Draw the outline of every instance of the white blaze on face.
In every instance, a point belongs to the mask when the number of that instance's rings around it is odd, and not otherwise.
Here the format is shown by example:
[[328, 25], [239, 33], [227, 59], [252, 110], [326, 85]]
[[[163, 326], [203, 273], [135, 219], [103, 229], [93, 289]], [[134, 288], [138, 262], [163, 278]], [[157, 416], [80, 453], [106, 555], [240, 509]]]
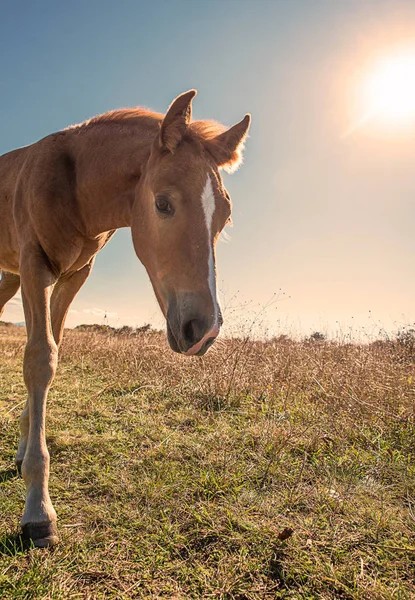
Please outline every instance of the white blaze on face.
[[216, 338], [219, 333], [219, 325], [218, 321], [219, 311], [219, 303], [217, 295], [215, 265], [214, 260], [212, 234], [212, 226], [213, 216], [216, 208], [214, 194], [210, 176], [208, 174], [205, 186], [202, 193], [201, 199], [205, 220], [207, 232], [206, 241], [208, 245], [209, 252], [208, 257], [208, 283], [212, 299], [214, 311], [214, 321], [210, 330], [204, 335], [203, 339], [200, 340], [185, 353], [187, 355], [194, 355], [201, 350], [207, 341], [212, 338]]
[[214, 262], [212, 236], [212, 221], [216, 206], [212, 182], [210, 176], [208, 175], [201, 199], [204, 213], [207, 230], [207, 237], [209, 248], [209, 256], [208, 260], [209, 274], [209, 279], [208, 281], [214, 308], [214, 325], [218, 326], [219, 303], [217, 295], [215, 266]]

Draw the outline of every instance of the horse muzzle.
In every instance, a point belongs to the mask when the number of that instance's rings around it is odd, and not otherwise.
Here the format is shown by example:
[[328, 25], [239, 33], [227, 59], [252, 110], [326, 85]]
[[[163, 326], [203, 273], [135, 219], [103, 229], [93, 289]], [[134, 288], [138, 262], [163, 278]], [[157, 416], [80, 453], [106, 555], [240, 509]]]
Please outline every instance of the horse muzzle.
[[218, 336], [222, 322], [222, 317], [219, 309], [217, 317], [213, 308], [205, 312], [197, 308], [198, 304], [196, 296], [186, 294], [180, 302], [176, 301], [170, 302], [167, 313], [167, 326], [168, 340], [171, 348], [176, 352], [189, 356], [201, 356], [205, 354]]

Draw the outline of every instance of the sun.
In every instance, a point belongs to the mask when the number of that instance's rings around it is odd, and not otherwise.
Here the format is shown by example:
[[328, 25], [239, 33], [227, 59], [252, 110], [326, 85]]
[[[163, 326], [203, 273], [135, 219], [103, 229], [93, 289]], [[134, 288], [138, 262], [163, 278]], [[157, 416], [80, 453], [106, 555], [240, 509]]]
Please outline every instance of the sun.
[[414, 131], [415, 123], [415, 48], [411, 46], [388, 54], [371, 61], [364, 69], [356, 80], [354, 108], [350, 126], [343, 135], [347, 136], [361, 129], [368, 127], [374, 131], [394, 132], [398, 133]]
[[368, 76], [365, 88], [367, 111], [374, 118], [380, 119], [391, 122], [411, 121], [415, 119], [415, 51], [401, 55], [388, 57], [381, 60], [374, 66], [373, 70]]

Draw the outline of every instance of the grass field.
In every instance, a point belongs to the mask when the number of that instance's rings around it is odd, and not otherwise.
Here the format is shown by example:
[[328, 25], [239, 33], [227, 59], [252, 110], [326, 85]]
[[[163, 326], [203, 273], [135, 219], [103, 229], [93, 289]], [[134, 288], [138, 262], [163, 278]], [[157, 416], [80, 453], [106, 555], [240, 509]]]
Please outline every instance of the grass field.
[[162, 334], [149, 332], [133, 337], [68, 331], [61, 350], [60, 369], [49, 397], [48, 418], [48, 443], [51, 456], [50, 493], [57, 511], [61, 542], [52, 552], [22, 548], [17, 533], [24, 502], [24, 485], [12, 466], [18, 442], [18, 418], [26, 397], [20, 370], [25, 339], [22, 328], [0, 326], [0, 599], [196, 598], [247, 599], [415, 599], [415, 364], [413, 352], [403, 344], [381, 342], [363, 345], [327, 342], [296, 342], [286, 339], [264, 342], [237, 339], [220, 341], [205, 358], [188, 360], [170, 352]]

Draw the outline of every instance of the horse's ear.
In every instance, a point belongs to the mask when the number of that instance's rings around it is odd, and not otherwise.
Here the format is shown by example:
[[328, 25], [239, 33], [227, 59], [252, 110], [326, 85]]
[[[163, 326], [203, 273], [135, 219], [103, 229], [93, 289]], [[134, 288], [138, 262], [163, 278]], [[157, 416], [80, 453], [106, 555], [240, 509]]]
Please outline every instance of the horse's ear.
[[198, 91], [195, 90], [189, 90], [176, 98], [170, 106], [162, 122], [161, 127], [159, 141], [160, 139], [160, 146], [168, 150], [173, 153], [183, 137], [187, 127], [191, 120], [192, 108], [192, 100]]
[[217, 164], [217, 166], [225, 169], [231, 173], [238, 168], [242, 161], [242, 152], [244, 147], [244, 143], [247, 136], [251, 120], [250, 114], [246, 114], [244, 118], [238, 123], [229, 129], [207, 142], [209, 152], [211, 153]]

